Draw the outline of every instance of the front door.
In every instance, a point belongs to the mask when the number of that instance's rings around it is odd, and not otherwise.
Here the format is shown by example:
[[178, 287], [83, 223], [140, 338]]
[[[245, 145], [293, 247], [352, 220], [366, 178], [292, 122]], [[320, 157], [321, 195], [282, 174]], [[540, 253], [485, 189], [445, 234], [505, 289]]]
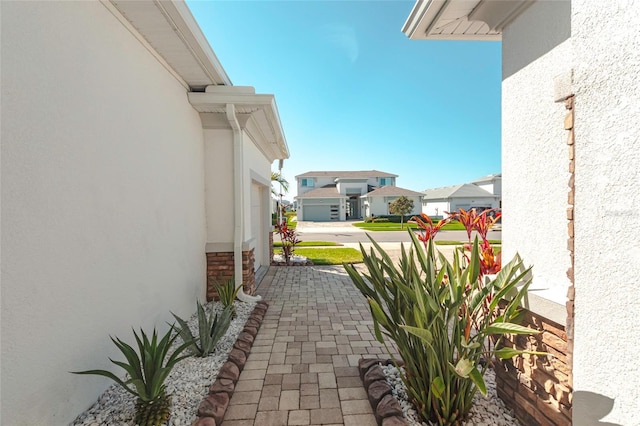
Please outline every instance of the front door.
[[347, 204], [347, 219], [356, 219], [361, 217], [360, 212], [360, 203], [359, 196], [352, 196], [348, 199]]

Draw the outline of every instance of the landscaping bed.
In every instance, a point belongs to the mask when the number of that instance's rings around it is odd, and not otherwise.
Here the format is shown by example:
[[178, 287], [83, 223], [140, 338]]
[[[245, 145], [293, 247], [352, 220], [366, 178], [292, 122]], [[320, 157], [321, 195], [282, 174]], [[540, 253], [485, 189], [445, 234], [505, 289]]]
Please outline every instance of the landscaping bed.
[[[430, 423], [420, 421], [419, 417], [412, 403], [408, 399], [406, 389], [394, 364], [391, 360], [375, 359], [361, 359], [359, 363], [359, 371], [370, 403], [379, 425], [391, 425], [430, 426]], [[512, 411], [507, 408], [497, 395], [495, 383], [495, 374], [491, 368], [485, 373], [485, 381], [487, 385], [487, 398], [477, 393], [473, 399], [473, 405], [468, 418], [460, 425], [467, 426], [485, 425], [498, 426], [520, 426]]]
[[[250, 351], [255, 336], [260, 326], [268, 305], [264, 302], [250, 303], [235, 301], [236, 317], [212, 354], [203, 358], [191, 356], [179, 362], [172, 370], [166, 381], [167, 393], [172, 395], [171, 415], [166, 425], [171, 426], [179, 426], [190, 425], [201, 416], [200, 424], [206, 425], [208, 417], [220, 422], [223, 417], [236, 381]], [[88, 410], [78, 416], [70, 425], [76, 426], [135, 426], [135, 398], [115, 383], [110, 386]], [[220, 302], [211, 302], [205, 306], [205, 310], [219, 312], [223, 309]], [[199, 325], [195, 312], [188, 322], [189, 328], [195, 333]], [[182, 344], [181, 338], [177, 338], [171, 350]]]

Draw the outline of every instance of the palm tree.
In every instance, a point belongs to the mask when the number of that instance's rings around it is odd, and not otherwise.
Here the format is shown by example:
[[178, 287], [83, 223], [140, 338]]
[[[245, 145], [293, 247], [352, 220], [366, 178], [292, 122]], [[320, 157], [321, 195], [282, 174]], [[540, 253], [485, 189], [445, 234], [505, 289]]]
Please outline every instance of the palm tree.
[[[271, 175], [271, 182], [280, 184], [282, 189], [284, 192], [288, 192], [289, 186], [289, 184], [287, 180], [282, 176], [280, 172], [273, 172], [272, 170]], [[280, 195], [278, 192], [276, 192], [275, 188], [272, 186], [271, 190], [273, 195], [277, 197]]]
[[282, 196], [283, 194], [276, 191], [273, 185], [275, 183], [280, 184], [281, 190], [280, 192], [288, 192], [289, 184], [287, 180], [282, 176], [281, 172], [275, 172], [271, 171], [271, 180], [272, 184], [271, 189], [272, 194], [276, 197], [277, 201], [278, 223], [279, 225], [282, 221], [283, 210], [282, 207]]

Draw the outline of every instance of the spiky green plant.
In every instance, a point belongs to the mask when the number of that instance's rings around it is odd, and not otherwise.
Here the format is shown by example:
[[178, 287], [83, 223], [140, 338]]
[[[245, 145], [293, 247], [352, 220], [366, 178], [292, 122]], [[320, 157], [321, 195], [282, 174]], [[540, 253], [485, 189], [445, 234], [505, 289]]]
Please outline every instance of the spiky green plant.
[[[486, 395], [486, 387], [483, 376], [488, 364], [480, 362], [495, 357], [508, 358], [524, 352], [492, 345], [490, 339], [507, 334], [533, 334], [538, 332], [516, 324], [519, 316], [518, 307], [530, 283], [530, 269], [525, 269], [519, 255], [501, 269], [493, 281], [482, 277], [480, 263], [480, 248], [476, 237], [466, 268], [457, 252], [452, 265], [441, 253], [435, 251], [433, 240], [429, 238], [424, 249], [416, 236], [411, 232], [412, 244], [408, 252], [402, 246], [400, 263], [398, 267], [375, 241], [369, 253], [361, 246], [367, 273], [360, 274], [352, 265], [344, 265], [354, 283], [367, 299], [373, 316], [375, 337], [384, 344], [383, 333], [394, 342], [404, 363], [405, 374], [400, 375], [417, 410], [424, 419], [442, 425], [457, 425], [463, 421], [471, 409], [473, 397], [477, 390]], [[505, 297], [509, 301], [505, 309], [498, 313], [498, 302]]]
[[231, 323], [233, 313], [231, 309], [233, 305], [225, 307], [219, 315], [214, 313], [213, 308], [208, 316], [200, 302], [197, 302], [197, 312], [199, 337], [194, 337], [186, 322], [176, 315], [172, 313], [180, 325], [179, 333], [184, 342], [188, 343], [191, 351], [199, 357], [205, 357], [212, 353], [219, 341], [226, 333]]
[[179, 334], [173, 334], [173, 325], [159, 341], [155, 327], [150, 340], [142, 329], [141, 337], [133, 330], [137, 345], [138, 351], [118, 338], [109, 337], [126, 358], [126, 362], [109, 360], [124, 369], [128, 375], [127, 379], [123, 380], [111, 372], [104, 370], [92, 370], [72, 372], [74, 374], [87, 374], [104, 376], [111, 379], [127, 391], [137, 397], [136, 406], [135, 423], [141, 426], [158, 426], [166, 422], [170, 414], [171, 398], [166, 392], [165, 381], [176, 364], [188, 356], [179, 356], [190, 344], [186, 343], [176, 348], [166, 360], [170, 348]]
[[221, 302], [224, 308], [231, 308], [232, 315], [232, 319], [236, 317], [236, 312], [234, 302], [241, 287], [241, 286], [236, 287], [233, 279], [222, 282], [214, 281], [214, 286], [218, 294], [220, 302]]

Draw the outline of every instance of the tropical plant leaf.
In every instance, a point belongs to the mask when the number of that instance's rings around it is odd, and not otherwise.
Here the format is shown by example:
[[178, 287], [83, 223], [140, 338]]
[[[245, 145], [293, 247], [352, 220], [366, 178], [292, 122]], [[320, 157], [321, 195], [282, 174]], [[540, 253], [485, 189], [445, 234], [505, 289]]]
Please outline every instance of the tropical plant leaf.
[[485, 335], [498, 334], [536, 334], [540, 333], [540, 331], [516, 324], [504, 322], [496, 322], [486, 327], [481, 333]]
[[524, 350], [520, 350], [508, 347], [503, 347], [495, 351], [496, 356], [501, 359], [509, 359], [522, 354], [539, 355], [543, 356], [547, 356], [550, 354], [546, 352], [534, 351]]
[[479, 370], [475, 367], [469, 372], [469, 377], [483, 396], [486, 396], [487, 394], [486, 384], [482, 375]]

